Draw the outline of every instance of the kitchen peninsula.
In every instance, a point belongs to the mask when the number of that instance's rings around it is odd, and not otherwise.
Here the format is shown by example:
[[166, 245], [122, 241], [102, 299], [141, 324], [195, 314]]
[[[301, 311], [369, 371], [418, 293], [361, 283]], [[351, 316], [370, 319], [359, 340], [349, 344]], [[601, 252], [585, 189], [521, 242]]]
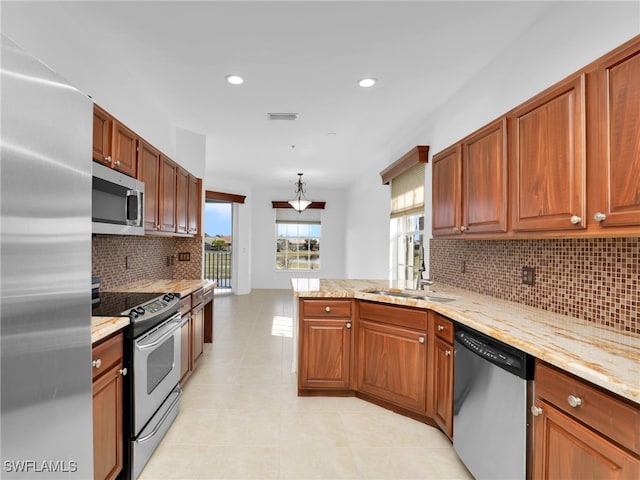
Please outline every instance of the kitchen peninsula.
[[377, 280], [312, 279], [299, 278], [292, 280], [293, 294], [300, 299], [357, 299], [431, 310], [528, 353], [535, 357], [636, 403], [640, 403], [640, 336], [606, 327], [590, 322], [440, 284], [435, 284], [426, 290], [439, 296], [456, 298], [450, 302], [437, 302], [370, 293], [374, 291], [413, 288], [409, 284]]

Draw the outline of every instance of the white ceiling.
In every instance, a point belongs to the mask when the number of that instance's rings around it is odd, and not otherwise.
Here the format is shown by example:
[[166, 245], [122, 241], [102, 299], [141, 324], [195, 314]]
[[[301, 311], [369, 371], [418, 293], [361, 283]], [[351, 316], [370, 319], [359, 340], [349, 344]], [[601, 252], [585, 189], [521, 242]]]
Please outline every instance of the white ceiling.
[[[64, 74], [65, 64], [82, 65], [99, 75], [100, 67], [119, 72], [122, 90], [153, 103], [168, 123], [207, 136], [207, 172], [264, 186], [281, 186], [285, 180], [294, 181], [296, 172], [303, 172], [310, 186], [344, 187], [368, 169], [379, 171], [418, 143], [430, 142], [420, 134], [431, 112], [486, 66], [525, 31], [540, 27], [561, 3], [523, 2], [370, 2], [360, 1], [234, 2], [204, 1], [196, 2], [72, 2], [64, 4], [63, 11], [72, 21], [51, 40], [59, 43], [60, 57], [47, 62]], [[268, 121], [267, 112], [298, 112], [298, 121]], [[361, 89], [356, 82], [367, 75], [380, 80], [372, 89]], [[242, 86], [227, 85], [224, 75], [238, 73], [246, 79]], [[48, 15], [42, 5], [38, 15]]]

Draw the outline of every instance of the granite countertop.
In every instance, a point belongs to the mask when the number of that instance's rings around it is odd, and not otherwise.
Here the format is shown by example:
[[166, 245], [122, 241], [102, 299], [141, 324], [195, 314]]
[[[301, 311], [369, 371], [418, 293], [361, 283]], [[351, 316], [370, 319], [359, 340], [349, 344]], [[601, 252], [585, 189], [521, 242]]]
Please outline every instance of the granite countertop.
[[[158, 279], [156, 280], [145, 280], [134, 282], [109, 289], [104, 291], [133, 292], [147, 293], [166, 292], [180, 293], [181, 296], [188, 295], [201, 287], [207, 290], [215, 287], [215, 281], [207, 279], [183, 280]], [[92, 344], [93, 344], [126, 327], [130, 322], [129, 317], [100, 317], [92, 316]]]
[[640, 335], [617, 330], [598, 324], [441, 284], [434, 284], [419, 293], [431, 293], [435, 296], [456, 298], [451, 303], [436, 302], [369, 293], [374, 290], [382, 290], [412, 288], [410, 284], [378, 280], [308, 279], [292, 279], [294, 295], [303, 298], [324, 297], [361, 299], [414, 307], [427, 308], [522, 350], [536, 357], [634, 402], [640, 403]]

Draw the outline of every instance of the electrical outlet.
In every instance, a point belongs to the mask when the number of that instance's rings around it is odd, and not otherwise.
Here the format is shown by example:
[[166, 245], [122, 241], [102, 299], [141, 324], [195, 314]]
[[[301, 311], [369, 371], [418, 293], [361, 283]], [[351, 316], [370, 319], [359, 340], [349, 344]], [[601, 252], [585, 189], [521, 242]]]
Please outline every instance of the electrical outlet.
[[178, 255], [178, 261], [190, 261], [190, 252], [179, 252]]
[[461, 273], [466, 273], [467, 269], [467, 264], [466, 260], [462, 260], [461, 265]]
[[171, 266], [171, 256], [166, 256], [166, 266]]
[[125, 260], [126, 269], [131, 269], [132, 267], [132, 262], [133, 264], [132, 258], [131, 256], [127, 256], [126, 255]]
[[522, 274], [521, 272], [522, 280], [522, 284], [533, 286], [535, 283], [535, 268], [531, 267], [526, 267], [526, 266], [522, 268]]

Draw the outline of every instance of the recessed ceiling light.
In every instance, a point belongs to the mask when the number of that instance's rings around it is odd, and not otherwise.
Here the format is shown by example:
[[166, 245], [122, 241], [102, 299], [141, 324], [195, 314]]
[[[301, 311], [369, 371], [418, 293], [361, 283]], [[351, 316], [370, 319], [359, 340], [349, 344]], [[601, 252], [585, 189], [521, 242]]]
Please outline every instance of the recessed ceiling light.
[[244, 80], [241, 76], [234, 74], [230, 74], [232, 75], [228, 75], [225, 77], [227, 82], [233, 85], [241, 85], [244, 81]]
[[364, 78], [360, 80], [359, 79], [358, 85], [364, 88], [366, 88], [371, 87], [375, 85], [377, 81], [375, 78]]

